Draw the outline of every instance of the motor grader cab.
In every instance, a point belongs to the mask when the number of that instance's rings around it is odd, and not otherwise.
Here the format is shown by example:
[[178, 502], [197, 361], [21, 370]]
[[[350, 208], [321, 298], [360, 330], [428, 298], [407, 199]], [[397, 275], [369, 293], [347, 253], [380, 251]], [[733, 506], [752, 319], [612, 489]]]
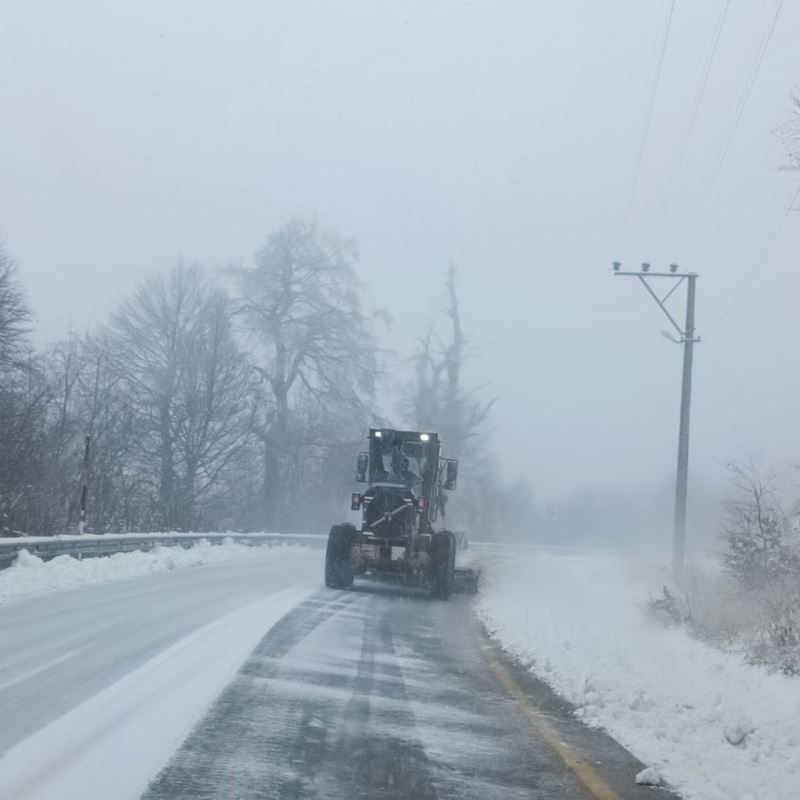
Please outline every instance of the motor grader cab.
[[360, 530], [351, 524], [334, 525], [330, 532], [326, 552], [325, 579], [328, 587], [345, 588], [351, 585], [355, 576], [367, 573], [396, 576], [429, 589], [433, 597], [445, 599], [458, 587], [471, 591], [477, 591], [478, 574], [472, 570], [458, 570], [455, 566], [457, 538], [450, 530], [434, 527], [437, 520], [445, 516], [446, 492], [456, 490], [458, 467], [456, 460], [442, 458], [439, 434], [388, 429], [369, 429], [369, 450], [359, 455], [356, 468], [356, 481], [368, 484], [366, 491], [352, 494], [351, 509], [363, 511]]

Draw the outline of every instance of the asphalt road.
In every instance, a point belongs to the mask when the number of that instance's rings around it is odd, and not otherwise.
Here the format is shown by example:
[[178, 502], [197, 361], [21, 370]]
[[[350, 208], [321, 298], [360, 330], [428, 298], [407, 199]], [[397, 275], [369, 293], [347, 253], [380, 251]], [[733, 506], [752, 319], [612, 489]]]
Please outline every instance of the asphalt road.
[[433, 602], [423, 595], [365, 582], [351, 591], [320, 590], [273, 627], [145, 794], [144, 800], [302, 798], [380, 798], [404, 800], [515, 798], [630, 800], [672, 796], [665, 790], [636, 786], [634, 776], [643, 766], [604, 733], [586, 728], [572, 716], [572, 709], [484, 638], [465, 597]]

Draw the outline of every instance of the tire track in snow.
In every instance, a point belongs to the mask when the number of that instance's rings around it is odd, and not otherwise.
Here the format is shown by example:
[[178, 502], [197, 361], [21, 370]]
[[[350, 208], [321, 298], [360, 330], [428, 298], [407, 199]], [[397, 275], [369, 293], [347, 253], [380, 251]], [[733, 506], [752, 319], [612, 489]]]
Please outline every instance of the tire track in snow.
[[[442, 604], [414, 593], [375, 584], [363, 584], [348, 592], [324, 590], [283, 619], [258, 645], [237, 676], [145, 794], [142, 800], [243, 800], [321, 798], [328, 800], [569, 800], [591, 796], [549, 743], [536, 733], [519, 702], [509, 695], [492, 671], [486, 643], [478, 637], [469, 599], [460, 596]], [[633, 784], [634, 761], [604, 734], [581, 725], [561, 703], [542, 704], [550, 694], [536, 699], [552, 720], [559, 720], [559, 730], [581, 729], [569, 741], [606, 775], [611, 771], [620, 799], [653, 797], [651, 790]], [[542, 687], [525, 684], [525, 691], [540, 692]]]
[[[417, 734], [417, 727], [400, 668], [397, 662], [392, 633], [395, 622], [391, 607], [384, 599], [379, 610], [368, 611], [364, 623], [362, 649], [352, 695], [343, 712], [343, 722], [339, 727], [334, 760], [337, 783], [349, 788], [348, 796], [365, 800], [374, 799], [377, 786], [382, 788], [381, 796], [387, 800], [433, 800], [437, 797], [427, 756]], [[377, 691], [382, 700], [391, 700], [391, 705], [372, 702]]]
[[324, 733], [333, 722], [325, 709], [308, 703], [308, 691], [301, 699], [269, 690], [286, 682], [282, 675], [284, 658], [330, 618], [346, 612], [357, 598], [353, 595], [332, 594], [319, 591], [279, 621], [256, 647], [214, 706], [194, 730], [168, 766], [153, 781], [141, 800], [189, 798], [302, 797], [313, 774], [301, 774], [299, 766], [320, 764], [322, 752], [327, 746]]

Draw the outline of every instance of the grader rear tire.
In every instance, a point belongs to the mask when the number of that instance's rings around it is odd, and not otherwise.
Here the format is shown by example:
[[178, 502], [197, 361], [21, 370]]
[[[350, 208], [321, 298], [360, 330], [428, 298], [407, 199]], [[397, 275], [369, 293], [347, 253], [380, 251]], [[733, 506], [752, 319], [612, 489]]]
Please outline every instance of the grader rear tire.
[[450, 531], [441, 531], [434, 534], [432, 553], [432, 561], [430, 585], [431, 597], [436, 599], [449, 600], [455, 584], [455, 572], [456, 538]]
[[352, 586], [354, 577], [353, 567], [350, 558], [350, 549], [355, 531], [355, 527], [350, 524], [334, 525], [330, 531], [326, 549], [325, 572], [325, 583], [329, 588], [344, 589]]

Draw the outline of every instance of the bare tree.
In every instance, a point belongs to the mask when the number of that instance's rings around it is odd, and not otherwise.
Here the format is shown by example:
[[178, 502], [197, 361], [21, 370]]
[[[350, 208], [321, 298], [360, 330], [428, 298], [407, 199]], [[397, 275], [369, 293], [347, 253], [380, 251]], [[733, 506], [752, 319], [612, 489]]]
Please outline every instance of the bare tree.
[[783, 575], [794, 566], [793, 559], [785, 544], [786, 524], [779, 507], [774, 475], [764, 470], [751, 454], [740, 463], [728, 463], [727, 467], [736, 493], [727, 505], [723, 531], [726, 547], [723, 558], [725, 566], [747, 588], [758, 588], [766, 584], [770, 579]]
[[17, 277], [17, 267], [0, 242], [0, 369], [6, 369], [20, 362], [24, 357], [26, 346], [26, 336], [31, 318], [31, 314], [25, 299], [24, 291]]
[[242, 322], [256, 353], [256, 369], [267, 390], [256, 429], [263, 444], [263, 521], [269, 525], [279, 522], [286, 493], [285, 474], [297, 444], [292, 434], [292, 406], [300, 393], [324, 406], [346, 407], [352, 416], [363, 420], [369, 415], [379, 374], [375, 340], [362, 307], [355, 269], [357, 254], [355, 241], [321, 230], [315, 220], [294, 218], [269, 235], [263, 247], [256, 253], [254, 266], [233, 270], [239, 292], [238, 308]]
[[446, 286], [447, 304], [444, 311], [448, 329], [446, 338], [441, 338], [433, 328], [420, 341], [419, 349], [414, 358], [415, 380], [406, 395], [406, 412], [418, 427], [434, 429], [442, 435], [449, 453], [455, 456], [466, 455], [487, 419], [495, 401], [483, 401], [478, 398], [477, 391], [463, 386], [463, 371], [470, 354], [469, 343], [463, 331], [456, 281], [456, 269], [452, 264], [447, 271]]
[[208, 499], [212, 489], [219, 489], [222, 478], [241, 455], [251, 435], [254, 385], [244, 354], [240, 351], [232, 329], [232, 307], [228, 296], [218, 288], [208, 289], [202, 306], [185, 346], [182, 364], [183, 372], [179, 387], [176, 441], [183, 469], [183, 481], [181, 495], [183, 502], [182, 516], [184, 527], [198, 525], [197, 504]]
[[46, 416], [47, 398], [46, 388], [40, 374], [34, 370], [27, 342], [28, 324], [31, 318], [23, 288], [17, 276], [16, 264], [0, 242], [0, 535], [8, 535], [29, 529], [34, 522], [33, 512], [37, 505], [34, 490], [38, 482], [42, 441], [42, 424]]
[[[107, 329], [101, 329], [82, 342], [81, 368], [76, 391], [78, 399], [80, 427], [80, 445], [85, 434], [91, 439], [89, 495], [89, 521], [94, 532], [102, 533], [110, 530], [127, 531], [151, 528], [161, 522], [154, 516], [150, 488], [149, 471], [139, 460], [139, 443], [147, 431], [137, 412], [136, 397], [131, 394], [127, 380], [127, 366], [113, 355], [114, 341]], [[74, 509], [71, 521], [77, 518]]]
[[133, 412], [137, 427], [135, 472], [148, 474], [155, 490], [159, 526], [166, 528], [185, 528], [199, 524], [195, 512], [198, 501], [217, 488], [226, 468], [231, 464], [247, 433], [247, 369], [232, 332], [229, 298], [209, 282], [200, 268], [178, 264], [166, 275], [157, 275], [143, 282], [112, 318], [111, 329], [114, 368], [124, 376], [125, 389], [134, 404]]
[[21, 364], [19, 369], [6, 370], [0, 386], [0, 527], [4, 536], [32, 532], [42, 532], [40, 514], [43, 508], [40, 498], [43, 467], [47, 450], [47, 419], [50, 396], [48, 386], [41, 372], [30, 362]]
[[778, 129], [778, 133], [784, 142], [787, 153], [787, 162], [784, 166], [785, 169], [796, 171], [800, 171], [800, 93], [795, 92], [792, 96], [792, 108], [791, 115], [788, 121]]
[[418, 429], [434, 430], [442, 436], [446, 455], [462, 459], [460, 478], [461, 488], [454, 507], [447, 510], [448, 524], [467, 525], [469, 534], [491, 537], [494, 532], [487, 511], [498, 506], [502, 492], [494, 474], [494, 468], [481, 435], [495, 401], [484, 401], [479, 398], [479, 390], [464, 385], [464, 368], [473, 354], [463, 328], [456, 281], [456, 268], [450, 264], [446, 277], [445, 288], [446, 304], [443, 312], [445, 332], [442, 336], [434, 325], [421, 340], [418, 351], [413, 357], [414, 378], [405, 394], [405, 414]]
[[38, 356], [38, 370], [42, 373], [47, 395], [46, 413], [42, 420], [42, 433], [47, 443], [42, 459], [37, 490], [39, 507], [37, 517], [36, 528], [40, 533], [65, 532], [75, 519], [79, 487], [77, 471], [79, 443], [82, 439], [76, 392], [83, 364], [81, 343], [71, 331], [67, 338]]

